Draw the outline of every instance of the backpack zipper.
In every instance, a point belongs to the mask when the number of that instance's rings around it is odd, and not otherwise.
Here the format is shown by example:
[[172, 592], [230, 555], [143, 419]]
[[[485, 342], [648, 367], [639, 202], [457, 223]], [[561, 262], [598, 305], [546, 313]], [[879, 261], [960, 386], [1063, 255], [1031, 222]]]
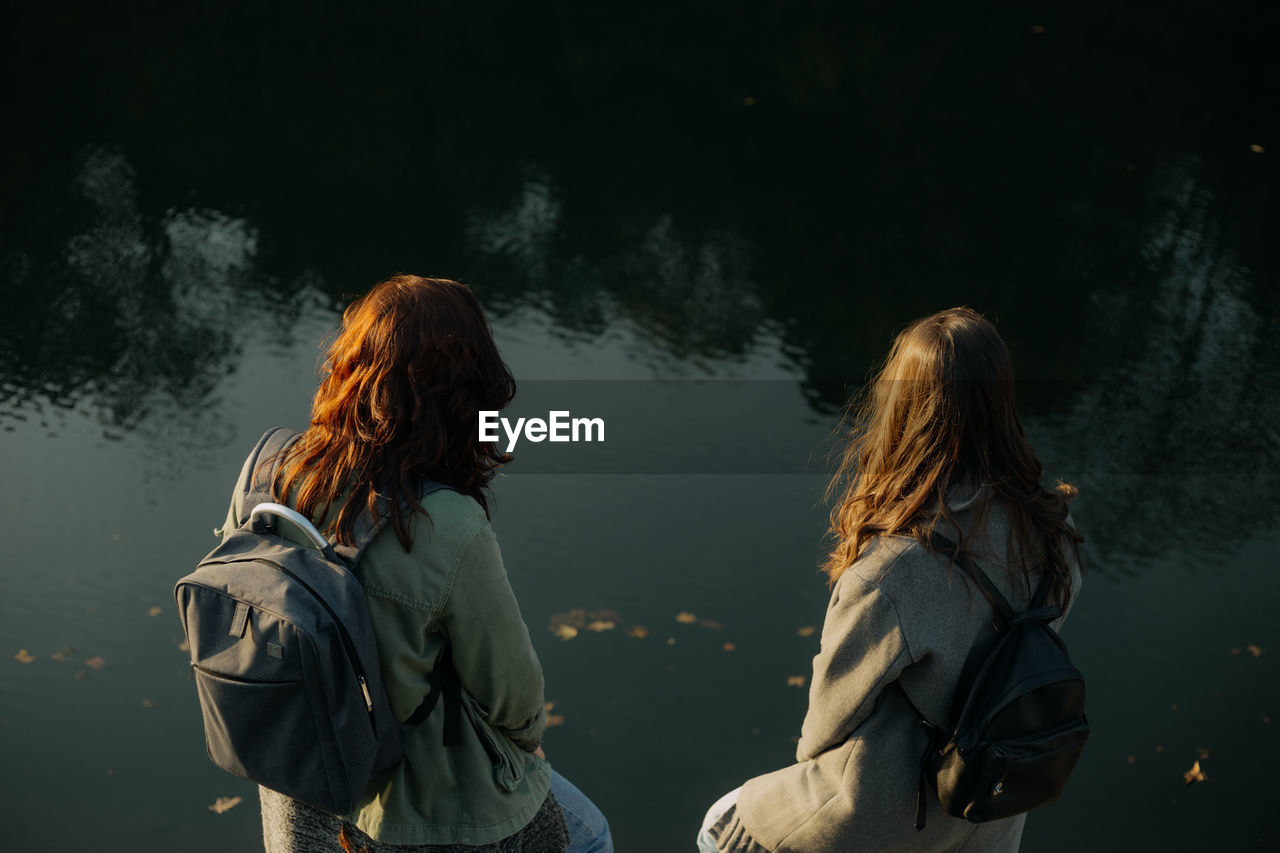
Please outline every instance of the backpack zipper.
[[276, 569], [289, 576], [310, 593], [333, 620], [351, 662], [363, 695], [372, 722], [373, 704], [364, 673], [361, 668], [360, 661], [353, 642], [343, 623], [321, 595], [295, 573], [277, 563], [263, 559], [256, 559], [255, 561]]

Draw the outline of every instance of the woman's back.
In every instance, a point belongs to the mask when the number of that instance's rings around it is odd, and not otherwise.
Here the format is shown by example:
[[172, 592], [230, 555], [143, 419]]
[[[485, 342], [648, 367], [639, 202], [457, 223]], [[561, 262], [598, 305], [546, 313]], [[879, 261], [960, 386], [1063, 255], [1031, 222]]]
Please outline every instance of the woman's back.
[[[735, 850], [729, 839], [744, 832], [768, 850], [829, 851], [856, 849], [894, 851], [1017, 850], [1024, 817], [976, 825], [946, 816], [935, 796], [929, 799], [927, 827], [918, 832], [913, 828], [921, 760], [929, 741], [916, 708], [932, 720], [950, 720], [952, 700], [970, 650], [990, 628], [993, 611], [977, 586], [943, 556], [906, 537], [882, 536], [836, 582], [824, 624], [820, 653], [815, 657], [809, 703], [797, 752], [797, 764], [745, 783], [736, 812], [722, 829], [721, 850]], [[1029, 595], [1002, 570], [1009, 523], [999, 503], [991, 507], [980, 530], [975, 528], [982, 491], [965, 495], [954, 494], [949, 505], [976, 558], [1015, 606], [1026, 605]], [[1079, 590], [1079, 570], [1073, 566], [1074, 590]], [[960, 531], [939, 529], [953, 539]]]
[[731, 794], [709, 812], [700, 847], [742, 853], [766, 851], [1017, 851], [1024, 816], [976, 824], [945, 814], [937, 797], [929, 795], [923, 828], [917, 832], [917, 796], [931, 739], [921, 717], [941, 728], [954, 724], [952, 705], [966, 663], [975, 647], [985, 647], [995, 614], [982, 591], [947, 554], [933, 550], [939, 533], [981, 566], [1013, 606], [1025, 608], [1041, 583], [1047, 602], [1067, 610], [1079, 591], [1078, 541], [1066, 509], [1074, 488], [1043, 489], [1043, 470], [1015, 414], [1010, 353], [992, 325], [970, 309], [957, 308], [919, 319], [898, 335], [885, 362], [857, 409], [842, 461], [828, 494], [838, 497], [831, 515], [835, 546], [824, 567], [833, 586], [811, 684], [809, 702], [794, 765], [748, 781], [717, 820]]

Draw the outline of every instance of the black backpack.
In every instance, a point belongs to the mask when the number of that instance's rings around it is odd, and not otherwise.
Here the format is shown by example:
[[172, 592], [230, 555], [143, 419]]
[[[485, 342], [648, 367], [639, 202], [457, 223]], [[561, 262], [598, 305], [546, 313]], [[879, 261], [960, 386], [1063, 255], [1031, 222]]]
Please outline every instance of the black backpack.
[[[461, 710], [458, 684], [446, 653], [423, 684], [425, 699], [407, 721], [394, 718], [383, 682], [371, 617], [356, 569], [364, 550], [388, 521], [385, 510], [375, 522], [366, 512], [356, 525], [354, 546], [332, 546], [302, 514], [272, 501], [272, 486], [283, 455], [299, 435], [277, 427], [263, 436], [247, 462], [242, 519], [174, 590], [189, 646], [210, 759], [222, 769], [334, 814], [352, 812], [374, 772], [400, 759], [405, 738], [429, 713], [443, 694], [445, 701], [444, 738], [447, 746], [458, 742]], [[300, 545], [281, 534], [284, 521], [307, 536], [313, 546]], [[444, 486], [426, 482], [423, 496]]]
[[980, 587], [996, 611], [995, 637], [975, 646], [963, 670], [953, 707], [954, 728], [949, 732], [929, 722], [919, 710], [921, 721], [933, 737], [923, 759], [915, 828], [924, 829], [927, 787], [934, 786], [946, 813], [977, 823], [1012, 817], [1058, 799], [1077, 762], [1090, 731], [1085, 714], [1085, 678], [1071, 662], [1064, 642], [1048, 624], [1062, 615], [1060, 606], [1043, 606], [1048, 583], [1042, 581], [1027, 610], [1016, 613], [989, 577], [949, 540], [935, 533], [931, 543], [933, 550], [949, 554]]

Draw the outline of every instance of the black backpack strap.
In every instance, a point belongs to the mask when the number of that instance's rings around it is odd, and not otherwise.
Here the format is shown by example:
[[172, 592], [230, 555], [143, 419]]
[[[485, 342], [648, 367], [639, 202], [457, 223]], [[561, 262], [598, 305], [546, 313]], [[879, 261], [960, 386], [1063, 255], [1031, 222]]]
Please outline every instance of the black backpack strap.
[[1003, 594], [985, 572], [970, 559], [966, 552], [960, 550], [956, 544], [941, 534], [935, 531], [930, 534], [930, 546], [932, 550], [950, 555], [954, 560], [979, 586], [1000, 617], [999, 630], [1011, 623], [1015, 616], [1015, 611]]
[[444, 698], [443, 742], [444, 746], [454, 746], [461, 743], [461, 685], [447, 650], [428, 677], [430, 688], [419, 707], [403, 723], [407, 731], [422, 723], [430, 714], [438, 702]]
[[[334, 545], [335, 551], [353, 568], [357, 566], [366, 549], [391, 520], [386, 500], [380, 500], [378, 518], [372, 518], [368, 512], [361, 513], [353, 527], [353, 545]], [[434, 481], [422, 480], [418, 494], [418, 501], [422, 500], [432, 493], [449, 487]]]
[[287, 451], [300, 436], [296, 431], [283, 427], [276, 427], [267, 431], [259, 440], [247, 461], [247, 474], [242, 485], [243, 495], [241, 506], [242, 517], [236, 519], [238, 525], [242, 525], [256, 506], [261, 503], [275, 501], [273, 485]]

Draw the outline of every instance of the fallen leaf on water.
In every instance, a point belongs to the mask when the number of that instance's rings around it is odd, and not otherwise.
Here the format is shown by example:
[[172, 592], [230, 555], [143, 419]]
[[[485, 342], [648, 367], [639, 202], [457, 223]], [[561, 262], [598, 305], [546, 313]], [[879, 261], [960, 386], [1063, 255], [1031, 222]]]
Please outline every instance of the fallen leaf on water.
[[1265, 653], [1265, 649], [1255, 644], [1251, 644], [1247, 646], [1248, 651], [1255, 657], [1259, 657]]
[[103, 658], [99, 656], [94, 657], [83, 661], [84, 664], [96, 670], [101, 670], [106, 662]]
[[614, 621], [597, 620], [590, 623], [586, 626], [590, 631], [601, 632], [614, 629], [616, 625]]
[[544, 711], [549, 712], [554, 709], [555, 705], [555, 701], [546, 701], [544, 704]]
[[55, 659], [59, 661], [66, 661], [74, 652], [74, 648], [68, 645], [50, 655]]
[[1262, 145], [1256, 144], [1251, 144], [1249, 147], [1252, 152], [1258, 154], [1264, 153], [1265, 149]]
[[163, 608], [158, 606], [153, 606], [149, 608], [148, 615], [153, 617], [159, 615], [163, 612]]
[[808, 637], [814, 634], [816, 630], [816, 626], [803, 626], [805, 627], [798, 628], [796, 633], [802, 637]]
[[806, 677], [802, 675], [798, 676], [788, 676], [786, 682], [788, 686], [804, 687], [806, 681]]
[[703, 627], [715, 630], [719, 630], [723, 629], [723, 625], [713, 620], [705, 619], [700, 619], [697, 624]]
[[553, 629], [552, 633], [563, 641], [567, 641], [575, 638], [578, 634], [577, 629], [570, 625], [563, 624], [557, 626]]
[[1198, 747], [1197, 746], [1196, 751], [1199, 759], [1202, 760], [1207, 759], [1210, 755], [1210, 749], [1206, 748]]
[[241, 796], [233, 797], [218, 797], [213, 805], [209, 806], [209, 810], [219, 814], [225, 813], [239, 804], [242, 800]]
[[1041, 25], [1031, 25], [1030, 28], [1030, 32], [1034, 34], [1044, 34], [1046, 30], [1045, 26]]
[[14, 655], [14, 658], [20, 662], [26, 664], [33, 662], [36, 658], [25, 649], [20, 649], [18, 653]]
[[698, 619], [694, 613], [682, 611], [675, 616], [677, 622], [688, 624], [694, 624]]
[[1164, 751], [1164, 747], [1161, 745], [1157, 745], [1156, 750], [1154, 750], [1158, 753], [1162, 753]]
[[1129, 755], [1126, 759], [1127, 764], [1132, 764], [1136, 763], [1137, 759], [1136, 755]]
[[610, 609], [598, 609], [592, 611], [586, 615], [588, 619], [595, 621], [609, 621], [617, 623], [623, 621], [619, 613]]
[[676, 641], [674, 637], [669, 637], [667, 640], [667, 644], [669, 645], [673, 645], [677, 642]]
[[736, 649], [735, 643], [727, 642], [723, 644], [722, 648], [726, 651], [730, 652]]
[[74, 675], [76, 681], [81, 681], [88, 677], [90, 673], [88, 670], [80, 670]]
[[1237, 648], [1230, 648], [1230, 655], [1237, 656], [1241, 654], [1241, 649]]
[[155, 708], [155, 703], [148, 698], [144, 698], [141, 703], [144, 708]]
[[1170, 708], [1172, 711], [1176, 711], [1180, 710], [1180, 706], [1178, 704], [1174, 703], [1175, 704], [1171, 704]]
[[186, 652], [190, 650], [189, 642], [186, 640], [184, 640], [179, 643], [178, 650]]
[[629, 637], [636, 638], [644, 638], [649, 634], [649, 630], [643, 626], [635, 625], [630, 628], [627, 633]]
[[1269, 724], [1270, 720], [1269, 716], [1264, 714], [1261, 718], [1263, 723], [1265, 724]]
[[114, 769], [109, 769], [106, 771], [106, 775], [110, 777], [114, 775], [115, 773]]
[[545, 724], [548, 728], [565, 724], [565, 716], [561, 714], [548, 714], [545, 720]]
[[1199, 782], [1205, 781], [1207, 777], [1201, 770], [1199, 761], [1196, 761], [1190, 769], [1184, 773], [1184, 784], [1189, 785]]

